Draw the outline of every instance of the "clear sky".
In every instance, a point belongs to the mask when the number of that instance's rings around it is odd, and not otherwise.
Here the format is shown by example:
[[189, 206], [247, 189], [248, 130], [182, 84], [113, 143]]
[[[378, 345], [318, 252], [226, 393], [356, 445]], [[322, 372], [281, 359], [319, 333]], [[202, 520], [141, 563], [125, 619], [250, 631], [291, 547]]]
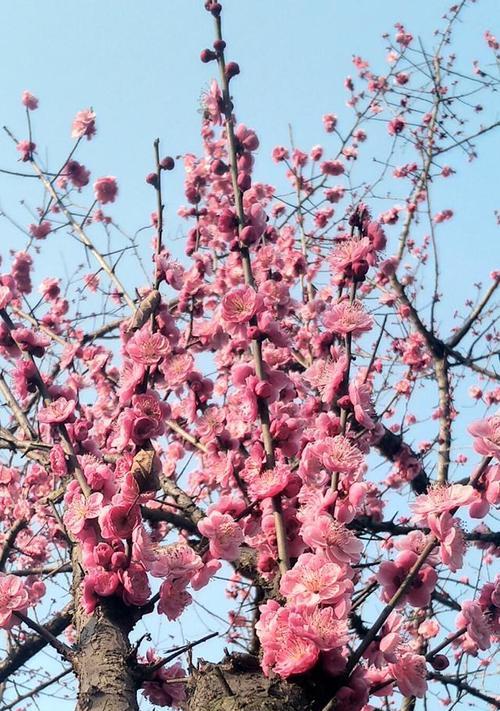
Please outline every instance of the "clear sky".
[[[71, 147], [70, 126], [75, 112], [92, 105], [97, 115], [98, 135], [77, 156], [95, 175], [115, 175], [120, 183], [120, 199], [109, 211], [129, 234], [149, 223], [149, 214], [155, 209], [153, 192], [143, 179], [153, 169], [152, 142], [160, 136], [163, 152], [173, 155], [199, 151], [200, 99], [216, 69], [199, 62], [199, 51], [212, 43], [213, 28], [200, 0], [3, 0], [0, 30], [0, 121], [22, 138], [27, 137], [20, 93], [27, 88], [40, 98], [40, 108], [34, 115], [35, 141], [53, 168], [61, 163]], [[351, 61], [354, 52], [384, 68], [385, 43], [380, 36], [400, 20], [430, 47], [433, 31], [451, 1], [435, 0], [225, 0], [224, 32], [228, 45], [228, 57], [239, 62], [242, 72], [233, 85], [238, 119], [255, 128], [261, 140], [256, 175], [271, 183], [278, 174], [269, 157], [273, 145], [288, 143], [288, 123], [293, 125], [295, 144], [306, 150], [316, 143], [327, 143], [320, 117], [329, 111], [348, 118], [342, 81], [347, 74], [355, 74]], [[481, 153], [481, 163], [453, 185], [453, 202], [460, 214], [460, 238], [452, 226], [442, 228], [447, 241], [448, 270], [443, 275], [445, 287], [457, 295], [458, 305], [465, 299], [465, 286], [491, 271], [494, 198], [498, 188], [497, 158], [490, 138], [487, 149]], [[25, 227], [32, 220], [22, 199], [32, 208], [41, 203], [41, 188], [21, 179], [0, 175], [0, 208]], [[464, 12], [465, 26], [457, 48], [467, 53], [469, 44], [479, 49], [472, 57], [485, 54], [482, 38], [484, 30], [499, 31], [493, 23], [498, 14], [499, 0], [482, 0]], [[179, 221], [170, 217], [182, 200], [182, 169], [166, 177], [167, 228], [171, 238], [179, 235]], [[61, 232], [52, 240], [39, 266], [39, 274], [61, 274], [63, 253], [70, 238]], [[25, 239], [4, 220], [0, 222], [0, 255], [24, 247]], [[16, 154], [9, 139], [1, 133], [0, 138], [0, 168], [16, 169]], [[41, 696], [37, 706], [43, 711], [73, 707]], [[194, 613], [184, 628], [185, 637], [195, 639], [198, 621]], [[132, 273], [124, 279], [137, 283]], [[451, 207], [443, 201], [436, 209]]]

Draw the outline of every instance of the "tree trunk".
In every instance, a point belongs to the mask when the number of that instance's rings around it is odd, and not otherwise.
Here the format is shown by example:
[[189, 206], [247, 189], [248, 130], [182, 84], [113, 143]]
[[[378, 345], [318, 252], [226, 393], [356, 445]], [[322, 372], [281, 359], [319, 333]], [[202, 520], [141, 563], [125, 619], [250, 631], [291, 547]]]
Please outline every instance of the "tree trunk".
[[78, 682], [78, 698], [76, 711], [138, 711], [137, 692], [137, 682], [132, 672], [130, 661], [129, 633], [135, 624], [129, 610], [116, 598], [101, 599], [100, 604], [91, 616], [85, 613], [80, 604], [81, 595], [78, 556], [78, 547], [75, 545], [73, 555], [75, 613], [74, 622], [77, 634], [77, 646], [73, 663]]
[[321, 686], [318, 680], [307, 679], [307, 683], [287, 682], [276, 677], [268, 678], [263, 675], [257, 658], [247, 654], [235, 654], [218, 664], [201, 662], [197, 669], [191, 671], [191, 679], [187, 688], [187, 710], [192, 711], [318, 711], [328, 697], [325, 682]]

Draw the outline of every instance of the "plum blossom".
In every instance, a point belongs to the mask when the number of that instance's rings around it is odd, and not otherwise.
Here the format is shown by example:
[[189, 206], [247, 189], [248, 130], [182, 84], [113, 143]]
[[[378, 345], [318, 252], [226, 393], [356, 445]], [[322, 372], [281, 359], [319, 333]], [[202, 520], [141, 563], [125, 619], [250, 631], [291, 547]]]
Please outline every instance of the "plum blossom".
[[201, 534], [207, 537], [209, 541], [210, 552], [213, 557], [230, 561], [235, 560], [239, 554], [239, 548], [244, 539], [244, 534], [239, 524], [228, 514], [214, 510], [198, 523], [198, 528]]
[[421, 698], [424, 696], [427, 689], [427, 671], [425, 657], [414, 653], [410, 648], [398, 650], [397, 661], [389, 664], [389, 669], [391, 676], [395, 679], [402, 694], [409, 697], [414, 696]]
[[339, 335], [345, 336], [349, 334], [356, 338], [372, 328], [373, 321], [370, 315], [366, 313], [362, 304], [359, 300], [354, 300], [352, 304], [344, 300], [334, 305], [323, 314], [323, 322], [326, 328]]
[[352, 590], [352, 582], [346, 577], [344, 569], [338, 564], [331, 562], [320, 555], [309, 553], [303, 553], [299, 557], [295, 565], [282, 576], [280, 584], [280, 592], [294, 605], [316, 606], [321, 603], [336, 606], [339, 618], [347, 613], [347, 594]]
[[304, 541], [307, 545], [314, 549], [319, 549], [326, 559], [330, 561], [341, 565], [358, 561], [363, 547], [362, 543], [344, 524], [340, 523], [328, 515], [321, 515], [313, 520], [307, 520], [302, 527], [301, 534]]
[[84, 137], [85, 136], [89, 141], [96, 133], [95, 120], [96, 116], [94, 112], [90, 109], [85, 109], [77, 113], [73, 121], [71, 136], [76, 139]]
[[479, 496], [472, 486], [468, 485], [454, 484], [449, 485], [436, 485], [430, 488], [427, 494], [423, 494], [417, 497], [411, 505], [414, 520], [419, 521], [427, 521], [429, 516], [447, 512], [451, 512], [460, 507], [469, 504]]
[[116, 178], [112, 176], [105, 176], [107, 177], [102, 177], [96, 180], [94, 184], [94, 191], [96, 200], [101, 204], [105, 204], [114, 202], [118, 193], [118, 188]]
[[87, 498], [82, 494], [78, 494], [72, 498], [64, 514], [63, 518], [66, 528], [75, 535], [78, 535], [82, 530], [87, 520], [94, 519], [98, 516], [102, 508], [103, 500], [103, 495], [99, 492], [94, 492]]
[[127, 353], [133, 361], [142, 365], [149, 366], [155, 365], [169, 353], [170, 349], [170, 345], [168, 340], [165, 336], [158, 332], [152, 333], [148, 327], [144, 327], [138, 331], [134, 335], [127, 343]]
[[249, 321], [255, 313], [257, 305], [257, 292], [250, 286], [241, 286], [230, 291], [222, 298], [222, 309], [221, 313], [223, 318], [227, 323], [234, 324], [241, 324]]
[[40, 409], [38, 413], [38, 420], [43, 423], [48, 424], [61, 424], [69, 421], [73, 418], [76, 405], [75, 401], [71, 399], [69, 401], [64, 397], [60, 397], [55, 400], [45, 407]]
[[490, 456], [500, 460], [500, 414], [496, 414], [483, 420], [478, 421], [471, 424], [468, 429], [469, 433], [473, 435], [474, 439], [473, 444], [475, 451], [484, 456]]
[[9, 629], [16, 620], [12, 618], [16, 611], [24, 612], [29, 602], [29, 596], [24, 583], [23, 579], [17, 576], [0, 573], [0, 628]]

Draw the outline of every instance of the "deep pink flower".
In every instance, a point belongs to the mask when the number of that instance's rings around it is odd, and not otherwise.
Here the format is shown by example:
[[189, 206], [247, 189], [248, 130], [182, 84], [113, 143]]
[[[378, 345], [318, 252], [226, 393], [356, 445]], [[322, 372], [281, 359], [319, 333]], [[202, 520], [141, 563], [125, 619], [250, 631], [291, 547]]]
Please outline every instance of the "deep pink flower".
[[133, 361], [147, 366], [155, 365], [170, 352], [170, 345], [168, 339], [159, 332], [152, 333], [148, 327], [144, 327], [138, 331], [134, 335], [128, 342], [126, 347], [128, 355], [132, 358]]
[[125, 603], [131, 605], [144, 605], [149, 599], [151, 592], [148, 581], [148, 577], [142, 565], [131, 562], [126, 570], [120, 571], [118, 573], [120, 581], [123, 586], [123, 591], [122, 595]]
[[[393, 561], [385, 561], [380, 564], [376, 579], [383, 586], [382, 599], [387, 602], [392, 598], [406, 577], [408, 573], [418, 558], [418, 554], [410, 550], [405, 550]], [[414, 607], [424, 607], [429, 604], [432, 594], [438, 578], [436, 571], [430, 565], [424, 565], [418, 572], [406, 593], [398, 603], [399, 608], [407, 601]]]
[[387, 128], [389, 135], [393, 136], [398, 134], [402, 132], [406, 126], [406, 122], [402, 117], [398, 116], [389, 121]]
[[16, 145], [16, 150], [20, 152], [21, 155], [20, 160], [24, 162], [31, 160], [32, 154], [36, 149], [36, 144], [27, 140], [20, 140]]
[[244, 323], [249, 321], [255, 313], [257, 302], [257, 292], [250, 286], [241, 286], [230, 291], [223, 297], [221, 305], [222, 309], [221, 313], [223, 318], [227, 323], [236, 324]]
[[96, 115], [91, 109], [86, 109], [78, 112], [73, 120], [71, 136], [76, 139], [86, 136], [89, 141], [96, 133], [95, 121]]
[[104, 204], [111, 203], [115, 201], [118, 192], [118, 188], [116, 178], [112, 176], [105, 176], [107, 177], [102, 177], [96, 180], [94, 184], [94, 191], [96, 199], [99, 203]]
[[265, 468], [261, 471], [254, 474], [248, 481], [249, 485], [248, 489], [250, 494], [253, 499], [262, 499], [275, 496], [283, 491], [289, 483], [291, 476], [290, 468], [286, 464], [277, 463], [275, 467], [271, 468]]
[[138, 505], [132, 505], [128, 504], [109, 505], [101, 509], [98, 518], [102, 536], [109, 540], [118, 539], [129, 539], [132, 535], [134, 528], [139, 525], [141, 519]]
[[88, 170], [82, 165], [75, 160], [68, 161], [63, 169], [63, 176], [71, 181], [74, 187], [80, 189], [84, 187], [89, 183], [90, 175], [90, 171]]
[[40, 409], [38, 413], [38, 421], [47, 424], [57, 424], [66, 422], [72, 419], [74, 414], [76, 404], [74, 400], [68, 400], [64, 397], [60, 397], [45, 407]]
[[339, 620], [332, 607], [300, 606], [291, 610], [288, 620], [289, 627], [292, 632], [302, 638], [308, 639], [318, 646], [320, 650], [325, 651], [341, 647], [348, 641], [348, 632], [346, 620]]
[[325, 114], [322, 119], [325, 131], [328, 133], [332, 133], [335, 129], [337, 124], [337, 116], [333, 114]]

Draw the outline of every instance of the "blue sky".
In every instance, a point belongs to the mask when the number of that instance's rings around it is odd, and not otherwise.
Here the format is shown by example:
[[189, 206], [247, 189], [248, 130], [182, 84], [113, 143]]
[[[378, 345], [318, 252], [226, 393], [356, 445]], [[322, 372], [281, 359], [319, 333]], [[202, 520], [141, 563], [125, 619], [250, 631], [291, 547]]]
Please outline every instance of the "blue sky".
[[[120, 185], [120, 199], [109, 211], [129, 234], [148, 223], [155, 206], [154, 192], [143, 180], [153, 166], [152, 140], [159, 136], [163, 152], [173, 155], [199, 151], [200, 99], [216, 69], [199, 62], [199, 51], [212, 43], [213, 28], [201, 0], [85, 0], [20, 0], [3, 4], [0, 40], [3, 70], [0, 75], [0, 120], [22, 138], [27, 136], [20, 100], [21, 91], [28, 89], [40, 98], [40, 108], [34, 115], [34, 134], [40, 153], [53, 167], [60, 165], [71, 147], [70, 124], [76, 111], [91, 105], [97, 113], [98, 136], [83, 147], [78, 157], [96, 175], [116, 175]], [[351, 115], [345, 107], [344, 76], [355, 73], [351, 61], [353, 53], [363, 55], [383, 71], [386, 43], [380, 36], [400, 20], [429, 47], [432, 42], [432, 32], [450, 3], [439, 0], [355, 0], [347, 3], [336, 0], [254, 0], [250, 1], [226, 0], [223, 29], [228, 45], [228, 57], [239, 62], [242, 72], [233, 85], [238, 118], [256, 130], [262, 143], [257, 158], [257, 175], [267, 181], [279, 180], [279, 173], [269, 158], [273, 145], [288, 143], [288, 125], [292, 123], [296, 145], [306, 150], [316, 143], [329, 144], [320, 120], [323, 113], [336, 112], [345, 121]], [[498, 167], [491, 137], [480, 152], [481, 162], [452, 184], [452, 202], [444, 192], [436, 210], [454, 206], [460, 221], [443, 227], [443, 249], [448, 265], [442, 278], [455, 306], [463, 303], [469, 284], [491, 272], [494, 194]], [[486, 56], [481, 34], [491, 28], [498, 9], [498, 0], [482, 0], [464, 12], [465, 23], [457, 47], [468, 59]], [[0, 175], [0, 208], [25, 227], [32, 221], [26, 207], [40, 205], [41, 190], [34, 182]], [[180, 167], [166, 177], [167, 231], [171, 240], [181, 235], [175, 211], [182, 200], [182, 171]], [[62, 254], [68, 251], [68, 236], [60, 232], [50, 243], [38, 267], [39, 275], [60, 274], [63, 268]], [[0, 222], [0, 255], [24, 247], [24, 238], [4, 220]], [[16, 154], [7, 136], [0, 135], [0, 168], [16, 169]], [[185, 638], [195, 638], [198, 622], [194, 614], [184, 627]], [[54, 703], [41, 697], [40, 710], [54, 709]], [[127, 283], [137, 283], [135, 272], [123, 275]], [[61, 711], [73, 706], [56, 702]], [[179, 241], [173, 251], [182, 252]], [[144, 236], [145, 247], [151, 236]], [[210, 645], [203, 652], [210, 656]]]

